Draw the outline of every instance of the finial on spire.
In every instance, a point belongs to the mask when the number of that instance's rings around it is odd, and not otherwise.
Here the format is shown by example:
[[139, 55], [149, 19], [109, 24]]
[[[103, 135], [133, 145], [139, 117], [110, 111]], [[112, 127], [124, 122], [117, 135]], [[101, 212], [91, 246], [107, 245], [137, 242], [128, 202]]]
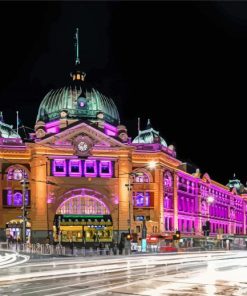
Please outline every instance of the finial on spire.
[[79, 28], [76, 28], [75, 39], [75, 58], [76, 56], [75, 65], [76, 65], [80, 64], [79, 53]]
[[147, 124], [147, 128], [151, 128], [151, 124], [150, 119], [148, 119]]
[[79, 69], [78, 69], [77, 65], [81, 64], [80, 63], [79, 54], [79, 28], [76, 28], [76, 32], [74, 36], [75, 42], [75, 69], [70, 75], [75, 82], [84, 81], [86, 74]]
[[4, 122], [3, 118], [3, 114], [1, 110], [0, 112], [0, 122]]

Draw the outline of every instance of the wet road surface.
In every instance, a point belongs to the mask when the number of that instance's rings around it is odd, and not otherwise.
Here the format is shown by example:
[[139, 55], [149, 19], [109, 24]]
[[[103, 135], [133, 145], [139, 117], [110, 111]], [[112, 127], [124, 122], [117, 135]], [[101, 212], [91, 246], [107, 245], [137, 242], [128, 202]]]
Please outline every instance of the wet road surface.
[[113, 296], [140, 295], [152, 296], [165, 295], [173, 296], [178, 295], [220, 295], [224, 296], [241, 295], [247, 295], [247, 252], [213, 252], [209, 253], [174, 254], [142, 255], [125, 257], [81, 258], [82, 257], [49, 260], [43, 261], [39, 260], [26, 262], [12, 267], [8, 267], [0, 269], [0, 296], [20, 295], [41, 296], [47, 295], [51, 296], [60, 295], [95, 295], [102, 296], [109, 295]]

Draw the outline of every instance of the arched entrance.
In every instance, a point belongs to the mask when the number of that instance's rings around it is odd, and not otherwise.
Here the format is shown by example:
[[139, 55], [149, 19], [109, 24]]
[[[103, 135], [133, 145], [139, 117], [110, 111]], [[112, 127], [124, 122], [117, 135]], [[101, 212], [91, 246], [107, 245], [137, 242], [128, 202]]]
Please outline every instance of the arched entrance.
[[61, 203], [56, 212], [53, 229], [54, 241], [62, 243], [71, 243], [71, 242], [83, 244], [90, 246], [98, 245], [100, 243], [112, 242], [113, 232], [113, 224], [109, 209], [105, 203], [98, 197], [93, 196], [87, 195], [78, 195], [70, 197]]
[[[23, 220], [21, 219], [14, 219], [6, 223], [6, 236], [9, 242], [19, 242], [21, 241], [23, 237], [22, 233], [23, 229]], [[27, 221], [26, 224], [26, 242], [30, 242], [31, 232], [31, 223]]]

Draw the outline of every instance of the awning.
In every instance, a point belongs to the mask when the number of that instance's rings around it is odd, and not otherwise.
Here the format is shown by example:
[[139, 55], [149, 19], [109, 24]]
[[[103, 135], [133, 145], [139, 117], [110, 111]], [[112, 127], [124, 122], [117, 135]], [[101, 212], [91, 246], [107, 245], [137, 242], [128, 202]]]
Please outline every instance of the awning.
[[111, 215], [87, 215], [69, 214], [65, 214], [63, 215], [55, 215], [54, 222], [54, 223], [58, 228], [59, 224], [61, 226], [96, 226], [101, 225], [108, 226], [112, 226], [113, 224]]

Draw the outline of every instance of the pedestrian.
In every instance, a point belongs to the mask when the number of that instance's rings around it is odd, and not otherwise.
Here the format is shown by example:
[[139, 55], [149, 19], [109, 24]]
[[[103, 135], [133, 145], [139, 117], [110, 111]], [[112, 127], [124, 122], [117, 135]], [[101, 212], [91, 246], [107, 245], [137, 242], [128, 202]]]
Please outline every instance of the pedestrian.
[[122, 239], [119, 244], [119, 254], [122, 255], [124, 246]]
[[106, 255], [109, 255], [109, 244], [107, 242], [105, 245], [106, 253]]
[[103, 247], [104, 247], [102, 242], [101, 241], [99, 245], [100, 251], [100, 255], [104, 254], [103, 253]]

